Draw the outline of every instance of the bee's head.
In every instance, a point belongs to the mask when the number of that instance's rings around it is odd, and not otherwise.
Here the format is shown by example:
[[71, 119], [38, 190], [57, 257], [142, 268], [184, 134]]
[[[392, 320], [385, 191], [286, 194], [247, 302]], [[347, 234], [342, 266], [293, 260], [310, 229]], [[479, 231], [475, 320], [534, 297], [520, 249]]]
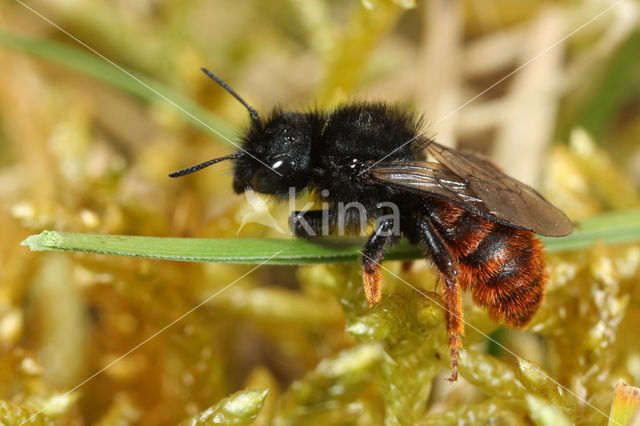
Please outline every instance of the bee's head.
[[245, 137], [234, 168], [234, 191], [240, 193], [247, 189], [252, 189], [258, 192], [268, 194], [283, 195], [288, 193], [290, 187], [298, 191], [304, 188], [308, 183], [311, 164], [311, 149], [312, 141], [320, 129], [319, 119], [317, 115], [311, 113], [283, 112], [276, 109], [267, 120], [253, 121], [250, 128]]
[[224, 88], [245, 106], [250, 113], [251, 124], [239, 150], [235, 154], [211, 160], [170, 174], [169, 177], [177, 177], [192, 173], [210, 165], [226, 160], [235, 160], [233, 189], [237, 193], [242, 193], [248, 188], [264, 194], [286, 195], [292, 187], [299, 191], [308, 184], [311, 164], [311, 143], [321, 130], [320, 115], [313, 113], [283, 112], [276, 109], [268, 119], [261, 119], [255, 110], [251, 107], [220, 78], [203, 68], [204, 72]]

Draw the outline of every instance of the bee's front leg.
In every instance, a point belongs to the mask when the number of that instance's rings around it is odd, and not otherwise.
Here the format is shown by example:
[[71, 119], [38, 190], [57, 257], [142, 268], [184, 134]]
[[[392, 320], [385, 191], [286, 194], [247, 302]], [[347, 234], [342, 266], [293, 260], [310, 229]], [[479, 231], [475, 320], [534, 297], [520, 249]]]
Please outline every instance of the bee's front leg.
[[398, 240], [400, 236], [393, 234], [394, 224], [393, 218], [387, 218], [376, 223], [376, 227], [373, 233], [369, 237], [365, 245], [362, 253], [363, 273], [363, 284], [366, 298], [370, 307], [380, 302], [382, 295], [382, 277], [380, 269], [380, 264], [382, 261], [386, 250], [388, 246]]

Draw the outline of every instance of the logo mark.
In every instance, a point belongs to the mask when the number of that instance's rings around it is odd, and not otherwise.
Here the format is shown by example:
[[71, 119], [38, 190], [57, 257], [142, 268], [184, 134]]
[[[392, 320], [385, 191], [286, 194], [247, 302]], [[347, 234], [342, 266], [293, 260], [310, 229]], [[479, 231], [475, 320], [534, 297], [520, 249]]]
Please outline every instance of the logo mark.
[[286, 234], [269, 211], [267, 202], [259, 195], [253, 191], [246, 191], [244, 192], [248, 207], [249, 206], [252, 210], [244, 213], [241, 219], [241, 223], [236, 235], [238, 235], [244, 226], [251, 223], [256, 223], [277, 231], [282, 234]]

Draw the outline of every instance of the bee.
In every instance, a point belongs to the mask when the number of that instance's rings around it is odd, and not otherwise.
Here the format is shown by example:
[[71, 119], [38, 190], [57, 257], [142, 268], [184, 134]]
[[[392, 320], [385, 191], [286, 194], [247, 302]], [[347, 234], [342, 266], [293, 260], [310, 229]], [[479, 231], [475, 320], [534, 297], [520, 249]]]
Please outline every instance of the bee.
[[[415, 114], [385, 103], [356, 103], [340, 105], [329, 111], [310, 110], [305, 112], [274, 109], [266, 118], [262, 117], [220, 78], [203, 68], [205, 73], [239, 101], [248, 110], [251, 122], [236, 153], [209, 161], [172, 173], [170, 177], [182, 176], [222, 161], [234, 160], [233, 189], [238, 195], [249, 189], [282, 198], [290, 191], [322, 191], [329, 209], [292, 212], [290, 220], [291, 229], [297, 236], [317, 235], [328, 220], [331, 234], [339, 223], [347, 231], [374, 225], [362, 251], [364, 294], [370, 307], [381, 301], [382, 276], [380, 266], [386, 251], [402, 237], [423, 249], [427, 260], [439, 274], [441, 296], [449, 339], [451, 374], [450, 381], [457, 381], [458, 353], [463, 346], [464, 326], [461, 291], [470, 291], [475, 304], [487, 308], [491, 319], [520, 329], [528, 324], [543, 300], [547, 278], [542, 244], [533, 233], [557, 237], [571, 234], [572, 224], [565, 214], [528, 186], [506, 175], [490, 162], [477, 154], [448, 148], [422, 135], [421, 122]], [[357, 213], [343, 207], [356, 204], [360, 207]]]

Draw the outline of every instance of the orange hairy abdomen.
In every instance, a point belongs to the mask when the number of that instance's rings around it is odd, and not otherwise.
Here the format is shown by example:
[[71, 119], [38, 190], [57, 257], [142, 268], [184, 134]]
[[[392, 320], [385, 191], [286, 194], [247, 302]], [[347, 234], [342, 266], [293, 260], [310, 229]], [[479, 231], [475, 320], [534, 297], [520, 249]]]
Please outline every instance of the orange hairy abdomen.
[[529, 322], [543, 300], [547, 278], [544, 266], [544, 254], [542, 245], [532, 232], [494, 223], [466, 211], [446, 201], [436, 203], [436, 215], [440, 219], [435, 225], [452, 252], [458, 260], [460, 273], [459, 281], [462, 288], [472, 292], [474, 302], [481, 306], [487, 307], [491, 318], [513, 327], [524, 327]]

